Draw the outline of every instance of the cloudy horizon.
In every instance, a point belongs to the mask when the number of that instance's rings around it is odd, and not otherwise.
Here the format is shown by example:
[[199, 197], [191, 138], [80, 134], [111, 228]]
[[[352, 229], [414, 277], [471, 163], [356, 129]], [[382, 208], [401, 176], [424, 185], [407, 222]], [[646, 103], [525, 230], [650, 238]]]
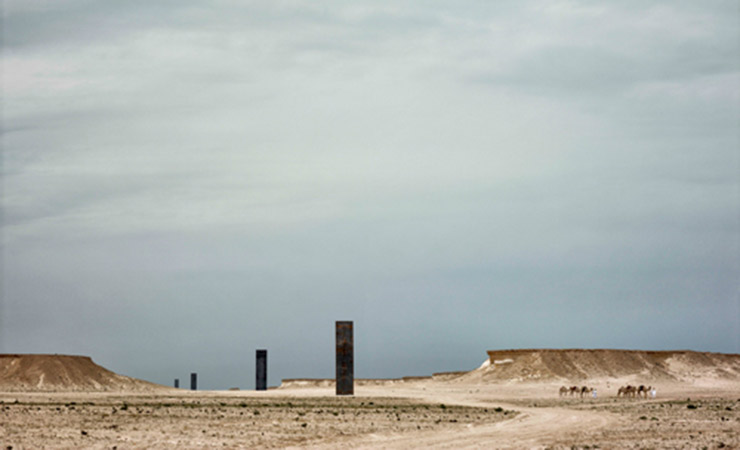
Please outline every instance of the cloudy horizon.
[[684, 349], [740, 353], [740, 18], [737, 2], [455, 2], [254, 2], [8, 1], [3, 4], [2, 81], [2, 298], [0, 302], [0, 352], [85, 354], [114, 371], [164, 384], [197, 371], [202, 388], [254, 387], [254, 349], [269, 350], [269, 385], [283, 378], [334, 376], [333, 327], [335, 320], [355, 321], [356, 377], [392, 377], [477, 368], [491, 348], [562, 348]]

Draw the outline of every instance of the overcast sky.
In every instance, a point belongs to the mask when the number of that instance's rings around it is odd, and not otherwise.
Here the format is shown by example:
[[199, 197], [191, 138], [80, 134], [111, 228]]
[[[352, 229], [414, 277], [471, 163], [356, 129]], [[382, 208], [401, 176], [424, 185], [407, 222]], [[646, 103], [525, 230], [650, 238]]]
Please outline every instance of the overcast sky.
[[268, 348], [270, 385], [292, 377], [334, 377], [334, 320], [354, 320], [357, 377], [390, 377], [475, 368], [491, 349], [538, 347], [664, 349], [740, 352], [740, 15], [737, 1], [362, 2], [5, 0], [2, 27], [2, 300], [0, 304], [0, 352], [80, 353], [117, 372], [165, 384], [198, 371], [202, 388], [254, 387], [254, 350]]

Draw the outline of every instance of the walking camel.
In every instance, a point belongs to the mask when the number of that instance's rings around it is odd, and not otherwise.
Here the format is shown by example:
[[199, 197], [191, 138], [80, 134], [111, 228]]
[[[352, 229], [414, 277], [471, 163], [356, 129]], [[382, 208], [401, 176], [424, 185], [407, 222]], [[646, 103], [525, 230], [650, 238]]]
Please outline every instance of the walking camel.
[[652, 386], [648, 386], [640, 385], [637, 390], [637, 396], [639, 397], [641, 396], [646, 399], [648, 395], [648, 393], [652, 390]]
[[637, 389], [636, 387], [631, 385], [626, 385], [628, 386], [623, 386], [618, 389], [617, 397], [635, 397], [636, 393], [637, 393]]

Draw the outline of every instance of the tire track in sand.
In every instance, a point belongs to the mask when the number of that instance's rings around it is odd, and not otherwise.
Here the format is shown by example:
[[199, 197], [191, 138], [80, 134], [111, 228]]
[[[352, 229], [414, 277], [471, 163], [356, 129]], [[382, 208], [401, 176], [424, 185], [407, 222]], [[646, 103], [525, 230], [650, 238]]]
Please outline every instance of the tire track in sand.
[[466, 401], [459, 399], [445, 398], [446, 403], [464, 406], [491, 407], [499, 406], [519, 412], [514, 418], [488, 425], [469, 425], [433, 431], [428, 430], [415, 432], [362, 435], [309, 447], [319, 449], [358, 448], [389, 448], [393, 449], [428, 448], [543, 448], [553, 443], [575, 439], [579, 433], [596, 431], [620, 420], [617, 416], [607, 412], [574, 410], [563, 408], [543, 407], [539, 408], [523, 407], [498, 402]]

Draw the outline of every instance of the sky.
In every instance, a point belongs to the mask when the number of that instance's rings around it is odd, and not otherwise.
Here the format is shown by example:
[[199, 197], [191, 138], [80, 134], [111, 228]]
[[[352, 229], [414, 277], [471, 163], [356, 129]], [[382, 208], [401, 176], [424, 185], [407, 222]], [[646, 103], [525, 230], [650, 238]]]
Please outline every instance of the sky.
[[2, 15], [2, 296], [0, 303], [0, 352], [81, 354], [116, 372], [168, 385], [197, 371], [202, 389], [254, 388], [254, 350], [268, 349], [268, 384], [287, 378], [334, 377], [334, 321], [354, 320], [355, 377], [396, 377], [475, 368], [486, 359], [486, 350], [516, 348], [686, 349], [740, 354], [740, 8], [736, 1], [511, 1], [365, 1], [343, 2], [4, 0]]

